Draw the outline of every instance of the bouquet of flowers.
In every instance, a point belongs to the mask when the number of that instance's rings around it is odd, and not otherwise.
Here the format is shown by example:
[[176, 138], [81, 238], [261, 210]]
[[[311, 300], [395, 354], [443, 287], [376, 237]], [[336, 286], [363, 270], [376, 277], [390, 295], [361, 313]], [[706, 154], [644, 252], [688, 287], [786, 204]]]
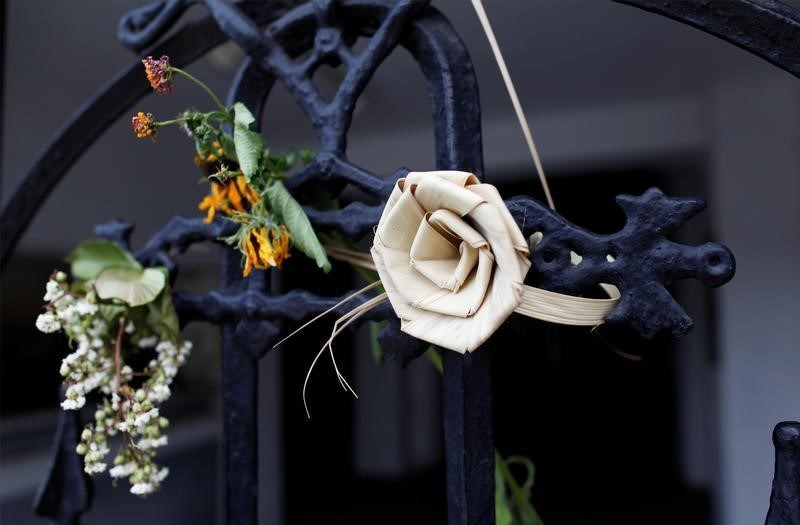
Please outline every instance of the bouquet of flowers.
[[195, 163], [210, 184], [210, 193], [198, 205], [199, 209], [206, 212], [206, 222], [212, 222], [218, 211], [239, 225], [237, 232], [225, 240], [242, 252], [244, 277], [254, 269], [279, 268], [290, 255], [290, 248], [294, 247], [315, 260], [318, 266], [327, 273], [331, 266], [325, 251], [302, 208], [287, 190], [282, 181], [298, 159], [308, 163], [313, 157], [313, 153], [305, 149], [280, 155], [271, 155], [261, 134], [249, 129], [256, 120], [246, 106], [238, 101], [227, 108], [207, 85], [189, 73], [170, 65], [167, 55], [157, 59], [149, 56], [142, 61], [150, 84], [157, 93], [172, 93], [176, 74], [185, 77], [208, 93], [216, 107], [210, 111], [186, 110], [173, 120], [156, 121], [151, 113], [139, 112], [131, 119], [136, 137], [156, 139], [158, 130], [169, 125], [178, 125], [190, 137], [194, 139], [196, 148]]

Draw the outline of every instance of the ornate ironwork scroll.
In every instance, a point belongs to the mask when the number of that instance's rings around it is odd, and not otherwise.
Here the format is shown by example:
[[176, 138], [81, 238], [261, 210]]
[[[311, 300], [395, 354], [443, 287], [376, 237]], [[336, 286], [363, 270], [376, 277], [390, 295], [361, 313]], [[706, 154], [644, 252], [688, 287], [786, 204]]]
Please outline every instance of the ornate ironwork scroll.
[[[425, 1], [353, 0], [318, 0], [293, 7], [286, 1], [228, 3], [221, 0], [204, 0], [211, 17], [188, 25], [146, 54], [169, 54], [174, 64], [183, 67], [226, 39], [234, 40], [247, 54], [228, 98], [244, 102], [259, 117], [275, 80], [283, 83], [310, 120], [321, 145], [314, 161], [286, 184], [298, 195], [311, 184], [337, 194], [349, 184], [379, 201], [374, 206], [355, 201], [336, 211], [306, 208], [315, 229], [337, 231], [349, 239], [360, 239], [374, 227], [395, 180], [407, 173], [403, 168], [385, 178], [347, 161], [347, 135], [356, 101], [383, 60], [399, 45], [409, 50], [426, 78], [435, 125], [436, 168], [468, 170], [482, 177], [480, 110], [474, 71], [466, 50], [449, 22]], [[666, 236], [705, 206], [697, 199], [672, 199], [653, 189], [641, 196], [617, 198], [629, 220], [625, 227], [613, 235], [597, 235], [573, 225], [527, 196], [506, 201], [523, 232], [544, 235], [531, 254], [535, 269], [530, 276], [539, 286], [568, 293], [582, 293], [602, 282], [616, 284], [624, 299], [607, 320], [628, 324], [647, 337], [663, 330], [682, 335], [692, 322], [664, 286], [676, 279], [692, 277], [714, 287], [732, 278], [735, 263], [727, 247], [712, 243], [693, 248], [672, 242]], [[227, 524], [256, 523], [256, 451], [257, 361], [281, 334], [281, 320], [302, 320], [333, 306], [339, 299], [299, 289], [276, 295], [269, 293], [269, 273], [259, 272], [244, 281], [240, 276], [238, 254], [226, 250], [220, 289], [202, 294], [174, 293], [182, 323], [205, 321], [223, 326], [222, 360], [226, 472], [225, 511]], [[446, 444], [448, 522], [452, 525], [493, 524], [494, 463], [491, 418], [490, 347], [465, 355], [444, 353], [444, 424]], [[88, 144], [147, 91], [136, 60], [82, 109], [46, 149], [2, 212], [2, 261], [6, 262], [20, 236], [46, 197]], [[59, 523], [77, 523], [89, 505], [91, 491], [77, 461], [70, 461], [64, 452], [73, 448], [79, 421], [62, 418], [51, 471], [38, 497], [37, 511]], [[166, 265], [173, 278], [178, 267], [172, 256], [199, 242], [216, 242], [231, 226], [222, 220], [206, 225], [202, 220], [176, 217], [134, 254], [144, 265]], [[175, 0], [145, 5], [124, 16], [118, 35], [125, 45], [139, 53], [160, 40], [194, 0]], [[369, 312], [363, 319], [389, 319], [379, 340], [401, 364], [420, 355], [427, 345], [402, 333], [388, 303]], [[323, 99], [312, 82], [313, 73], [323, 64], [346, 69], [344, 79], [331, 100]], [[772, 40], [752, 39], [735, 42], [795, 73], [792, 53], [776, 51]], [[117, 221], [98, 227], [97, 234], [127, 246], [132, 226]], [[666, 2], [659, 10], [718, 34], [725, 27], [702, 18], [678, 17], [676, 3]], [[357, 37], [369, 38], [364, 51], [356, 52], [351, 46]], [[570, 264], [570, 250], [584, 257], [579, 265]], [[734, 2], [747, 11], [752, 2]]]

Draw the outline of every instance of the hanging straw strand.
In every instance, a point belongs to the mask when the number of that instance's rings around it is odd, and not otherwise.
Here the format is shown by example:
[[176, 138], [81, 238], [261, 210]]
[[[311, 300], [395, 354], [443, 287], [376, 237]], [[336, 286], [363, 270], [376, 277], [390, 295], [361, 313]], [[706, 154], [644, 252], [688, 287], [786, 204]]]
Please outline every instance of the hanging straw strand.
[[555, 211], [555, 206], [535, 143], [507, 66], [481, 0], [471, 0], [472, 4], [484, 30], [497, 63], [513, 106], [539, 177], [549, 208]]

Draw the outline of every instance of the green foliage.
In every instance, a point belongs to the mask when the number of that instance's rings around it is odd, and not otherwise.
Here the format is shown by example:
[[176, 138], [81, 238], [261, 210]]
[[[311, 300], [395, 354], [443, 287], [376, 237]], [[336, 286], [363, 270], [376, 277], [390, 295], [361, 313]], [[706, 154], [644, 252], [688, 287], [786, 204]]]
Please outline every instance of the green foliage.
[[236, 163], [239, 162], [233, 137], [225, 133], [219, 133], [219, 141], [224, 151], [226, 156], [232, 161]]
[[275, 181], [264, 190], [264, 195], [267, 199], [273, 212], [280, 216], [284, 225], [288, 228], [295, 246], [306, 255], [315, 260], [318, 266], [326, 273], [330, 271], [331, 266], [324, 248], [317, 237], [307, 216], [299, 204], [280, 181]]
[[84, 280], [92, 279], [105, 269], [112, 267], [122, 267], [136, 269], [141, 269], [141, 265], [129, 254], [115, 243], [103, 240], [89, 240], [81, 243], [66, 259], [71, 265], [71, 272], [74, 277]]
[[234, 119], [234, 130], [233, 141], [235, 145], [235, 150], [238, 160], [239, 166], [248, 183], [252, 181], [254, 176], [257, 174], [264, 149], [264, 144], [260, 134], [254, 132], [249, 129], [250, 125], [256, 120], [244, 104], [238, 102], [233, 105]]
[[115, 299], [121, 300], [132, 307], [140, 306], [151, 302], [156, 299], [165, 287], [166, 281], [164, 273], [158, 269], [150, 268], [146, 269], [117, 266], [104, 269], [97, 277], [93, 285], [99, 298], [104, 300]]
[[213, 142], [217, 139], [218, 131], [210, 124], [210, 115], [196, 111], [185, 111], [180, 117], [186, 130], [191, 134], [195, 141], [196, 149], [197, 153], [202, 156], [213, 148]]
[[166, 284], [159, 297], [154, 301], [147, 304], [147, 312], [146, 319], [147, 323], [158, 335], [162, 339], [176, 341], [179, 339], [180, 327], [178, 316], [173, 304], [171, 291], [169, 285]]
[[[249, 229], [257, 225], [276, 227], [282, 224], [288, 229], [294, 246], [311, 258], [327, 273], [330, 269], [330, 263], [303, 209], [280, 182], [295, 164], [298, 158], [307, 163], [313, 160], [314, 153], [306, 148], [281, 155], [271, 155], [261, 135], [249, 129], [256, 119], [243, 103], [237, 102], [226, 111], [214, 111], [207, 113], [186, 110], [179, 119], [195, 139], [197, 151], [204, 160], [210, 152], [220, 157], [216, 173], [206, 174], [211, 178], [223, 184], [241, 173], [251, 188], [263, 196], [267, 202], [256, 202], [248, 212], [236, 211], [231, 218], [242, 225], [237, 233], [225, 240], [230, 244], [236, 245], [246, 258], [241, 242], [249, 235]], [[223, 131], [222, 124], [233, 125], [233, 137]], [[217, 121], [219, 126], [213, 125], [211, 121]]]
[[125, 306], [120, 304], [110, 304], [102, 303], [98, 305], [98, 310], [100, 317], [108, 323], [108, 324], [113, 326], [116, 322], [120, 315], [124, 314], [127, 310]]
[[313, 151], [307, 148], [302, 148], [297, 151], [304, 165], [306, 165], [313, 161], [315, 154]]
[[437, 349], [432, 345], [424, 352], [424, 356], [437, 370], [441, 375], [443, 372], [443, 364], [441, 355]]
[[[495, 454], [495, 509], [497, 525], [543, 525], [543, 522], [530, 501], [530, 493], [534, 483], [534, 476], [535, 470], [532, 462], [529, 458], [521, 456], [510, 456], [505, 460], [496, 449]], [[526, 477], [524, 482], [520, 485], [514, 477], [510, 469], [510, 465], [521, 465], [526, 471]]]
[[382, 329], [386, 326], [387, 322], [383, 321], [378, 322], [370, 321], [368, 325], [369, 327], [370, 335], [371, 353], [375, 366], [382, 366], [385, 362], [386, 358], [386, 354], [379, 341], [379, 335]]

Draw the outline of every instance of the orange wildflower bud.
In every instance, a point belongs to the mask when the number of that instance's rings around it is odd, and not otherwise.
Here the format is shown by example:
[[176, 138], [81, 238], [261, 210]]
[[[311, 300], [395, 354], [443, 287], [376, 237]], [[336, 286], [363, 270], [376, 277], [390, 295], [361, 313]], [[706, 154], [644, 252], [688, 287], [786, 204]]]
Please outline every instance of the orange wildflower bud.
[[153, 89], [158, 93], [162, 94], [167, 93], [171, 93], [173, 88], [172, 77], [172, 73], [169, 62], [169, 57], [165, 55], [156, 61], [151, 55], [142, 60], [147, 78]]
[[151, 113], [146, 113], [139, 111], [136, 116], [132, 117], [132, 126], [134, 132], [138, 138], [143, 138], [150, 137], [155, 143], [156, 137], [155, 131], [156, 129], [155, 122]]
[[232, 182], [226, 183], [227, 189], [228, 200], [235, 209], [239, 211], [246, 211], [242, 203], [242, 198], [237, 188], [237, 185]]

